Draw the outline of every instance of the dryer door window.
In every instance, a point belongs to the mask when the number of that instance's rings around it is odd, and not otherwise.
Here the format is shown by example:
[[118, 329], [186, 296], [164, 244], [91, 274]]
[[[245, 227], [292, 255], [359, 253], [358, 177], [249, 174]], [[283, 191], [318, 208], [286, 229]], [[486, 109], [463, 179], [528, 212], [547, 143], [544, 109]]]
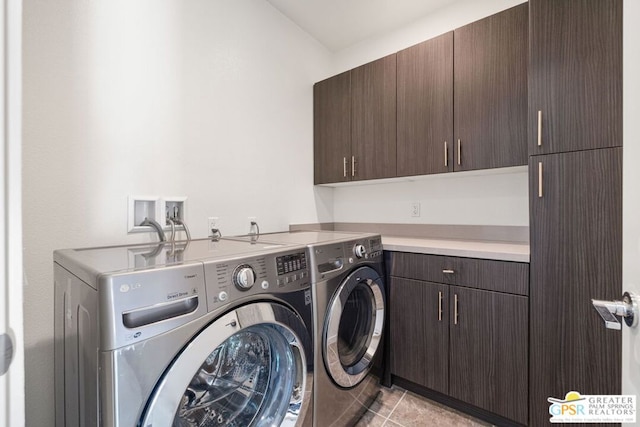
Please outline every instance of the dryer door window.
[[277, 321], [285, 312], [297, 322], [301, 322], [294, 313], [283, 307], [265, 303], [257, 303], [237, 309], [220, 318], [206, 328], [187, 345], [166, 372], [149, 404], [141, 426], [165, 426], [183, 427], [192, 426], [248, 426], [297, 425], [302, 421], [303, 397], [306, 384], [306, 361], [300, 340], [292, 328]]
[[327, 370], [334, 381], [341, 387], [348, 388], [356, 386], [367, 374], [372, 366], [374, 357], [379, 346], [384, 322], [384, 302], [382, 281], [376, 271], [369, 267], [360, 267], [350, 274], [340, 286], [332, 298], [329, 305], [325, 324], [323, 354]]

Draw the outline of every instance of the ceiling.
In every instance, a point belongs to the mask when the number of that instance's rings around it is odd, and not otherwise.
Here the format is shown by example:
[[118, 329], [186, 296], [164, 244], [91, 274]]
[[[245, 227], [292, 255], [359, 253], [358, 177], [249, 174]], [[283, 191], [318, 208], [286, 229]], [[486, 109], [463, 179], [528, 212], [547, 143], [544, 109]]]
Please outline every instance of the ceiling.
[[352, 45], [367, 38], [393, 30], [417, 20], [434, 11], [444, 6], [455, 2], [457, 0], [266, 0], [272, 5], [331, 51], [337, 51]]

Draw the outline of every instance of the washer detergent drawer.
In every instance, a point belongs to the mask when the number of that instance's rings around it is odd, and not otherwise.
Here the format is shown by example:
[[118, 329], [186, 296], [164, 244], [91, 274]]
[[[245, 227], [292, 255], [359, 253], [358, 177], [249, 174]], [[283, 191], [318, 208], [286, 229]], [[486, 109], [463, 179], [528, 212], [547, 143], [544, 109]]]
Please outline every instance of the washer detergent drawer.
[[150, 270], [106, 275], [100, 278], [99, 283], [101, 323], [112, 327], [103, 329], [100, 344], [102, 352], [145, 340], [185, 324], [207, 313], [206, 296], [203, 265], [199, 263], [160, 268], [156, 271]]

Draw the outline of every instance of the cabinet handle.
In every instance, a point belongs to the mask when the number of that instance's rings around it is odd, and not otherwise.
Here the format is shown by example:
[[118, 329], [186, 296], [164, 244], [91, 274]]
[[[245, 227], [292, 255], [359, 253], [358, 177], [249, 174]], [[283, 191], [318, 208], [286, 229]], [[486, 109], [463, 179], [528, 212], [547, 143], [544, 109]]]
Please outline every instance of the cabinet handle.
[[354, 177], [355, 177], [356, 172], [355, 167], [356, 162], [355, 160], [355, 156], [352, 156], [351, 159], [351, 176]]
[[454, 324], [457, 325], [458, 323], [458, 295], [456, 294], [454, 294]]
[[343, 157], [343, 177], [347, 178], [347, 158], [345, 157]]
[[453, 274], [456, 272], [452, 269], [443, 269], [442, 272], [444, 274]]
[[538, 112], [537, 133], [538, 131], [537, 140], [537, 144], [538, 146], [542, 146], [542, 112], [540, 109]]
[[444, 141], [444, 164], [446, 168], [448, 165], [448, 146], [447, 141]]
[[460, 165], [461, 165], [461, 141], [459, 138], [457, 141], [457, 164]]
[[438, 294], [439, 294], [438, 311], [438, 320], [441, 321], [442, 321], [442, 315], [443, 311], [442, 309], [443, 295], [441, 291], [439, 291]]
[[541, 198], [543, 197], [543, 166], [542, 162], [538, 162], [538, 197]]

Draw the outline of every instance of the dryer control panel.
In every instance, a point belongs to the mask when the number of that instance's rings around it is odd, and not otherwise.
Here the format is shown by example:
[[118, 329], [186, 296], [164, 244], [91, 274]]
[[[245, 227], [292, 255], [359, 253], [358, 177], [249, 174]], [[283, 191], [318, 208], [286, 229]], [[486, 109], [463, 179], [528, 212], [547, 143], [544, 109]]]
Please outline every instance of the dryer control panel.
[[208, 312], [213, 311], [230, 303], [248, 297], [254, 297], [263, 294], [274, 294], [298, 291], [309, 288], [311, 284], [306, 250], [303, 246], [296, 249], [282, 250], [267, 254], [250, 257], [235, 258], [224, 260], [205, 262], [205, 270]]
[[362, 263], [382, 263], [383, 249], [381, 238], [378, 234], [364, 237], [346, 241], [341, 241], [315, 245], [310, 246], [310, 252], [312, 269], [313, 281], [317, 282], [342, 274], [345, 270]]

